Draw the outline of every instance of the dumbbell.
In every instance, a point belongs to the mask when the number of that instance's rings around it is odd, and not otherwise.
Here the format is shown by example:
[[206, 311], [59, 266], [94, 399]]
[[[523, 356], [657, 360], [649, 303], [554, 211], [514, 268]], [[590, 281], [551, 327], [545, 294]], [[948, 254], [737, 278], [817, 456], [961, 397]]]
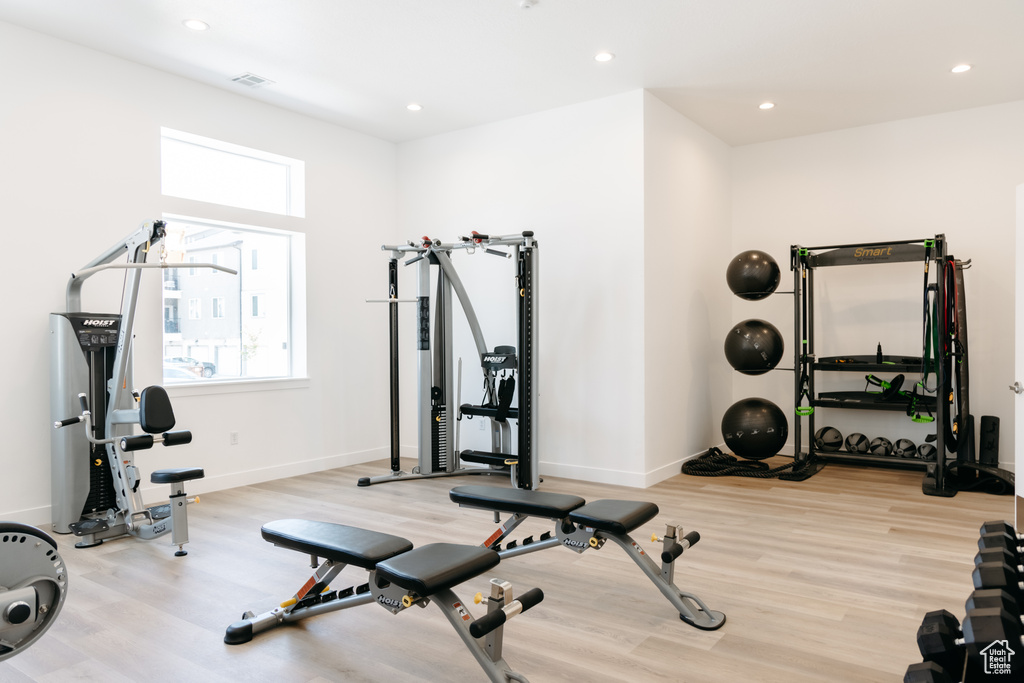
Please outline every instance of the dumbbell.
[[954, 677], [945, 669], [935, 662], [926, 662], [911, 664], [908, 668], [903, 679], [904, 683], [956, 683], [959, 679]]
[[[977, 660], [994, 644], [1004, 640], [1011, 649], [1022, 647], [1022, 629], [1020, 617], [1000, 607], [975, 608], [967, 613], [962, 628], [953, 615], [944, 610], [929, 613], [925, 618], [918, 633], [918, 643], [923, 659], [937, 664], [957, 681], [965, 671], [965, 665]], [[1022, 662], [1017, 661], [1013, 671], [1020, 672]]]
[[[994, 554], [991, 549], [984, 552], [989, 554], [984, 556], [981, 551], [976, 558], [977, 563], [972, 574], [973, 582], [975, 589], [1000, 589], [1009, 593], [1018, 604], [1024, 601], [1024, 586], [1021, 582], [1021, 575], [1022, 567], [1015, 561], [1011, 562], [1006, 559], [1009, 555], [997, 550]], [[997, 558], [992, 560], [986, 560], [987, 556]]]
[[1000, 608], [1021, 619], [1024, 624], [1024, 618], [1021, 613], [1020, 606], [1010, 593], [1001, 589], [979, 589], [972, 592], [965, 603], [965, 611], [969, 612], [976, 609], [983, 608]]
[[[1019, 557], [1021, 553], [1021, 547], [1024, 542], [1016, 533], [1013, 527], [1005, 522], [986, 522], [981, 526], [978, 544], [979, 549], [998, 547], [1004, 547]], [[1023, 562], [1018, 561], [1018, 564], [1024, 564]]]
[[[1011, 649], [1022, 647], [1022, 635], [1024, 631], [1020, 617], [1000, 607], [983, 607], [968, 611], [962, 627], [954, 615], [945, 610], [930, 612], [926, 615], [918, 632], [918, 647], [925, 662], [933, 662], [955, 680], [960, 680], [968, 662], [977, 660], [996, 643], [1004, 640]], [[927, 669], [913, 671], [915, 675], [924, 676], [931, 675]], [[1014, 671], [1019, 673], [1022, 667], [1019, 659], [1014, 665]], [[925, 678], [917, 680], [932, 680]]]
[[1016, 538], [1017, 536], [1017, 532], [1012, 523], [1005, 521], [1000, 520], [996, 521], [984, 522], [978, 532], [982, 535], [986, 533], [1006, 533], [1006, 535]]
[[924, 662], [931, 662], [936, 664], [948, 673], [959, 678], [964, 669], [966, 650], [955, 641], [962, 636], [959, 620], [947, 610], [939, 610], [926, 613], [917, 632], [917, 643]]

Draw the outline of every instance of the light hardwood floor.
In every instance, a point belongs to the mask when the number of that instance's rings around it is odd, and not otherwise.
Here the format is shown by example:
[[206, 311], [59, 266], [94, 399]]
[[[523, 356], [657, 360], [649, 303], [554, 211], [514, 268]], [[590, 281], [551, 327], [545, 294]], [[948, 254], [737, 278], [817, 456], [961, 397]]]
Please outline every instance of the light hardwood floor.
[[[701, 532], [702, 541], [677, 560], [676, 584], [728, 615], [722, 629], [704, 633], [681, 622], [673, 608], [615, 544], [579, 555], [559, 547], [512, 559], [455, 590], [465, 600], [487, 589], [490, 576], [509, 579], [519, 592], [540, 585], [546, 600], [505, 627], [505, 659], [533, 681], [686, 681], [734, 683], [738, 681], [896, 681], [918, 656], [914, 637], [924, 611], [945, 608], [960, 616], [969, 591], [978, 530], [984, 520], [1013, 518], [1013, 497], [964, 492], [949, 500], [921, 495], [919, 473], [831, 465], [807, 482], [677, 476], [645, 490], [545, 478], [543, 489], [586, 497], [652, 500], [662, 513], [633, 535], [645, 549], [661, 552], [649, 538], [671, 521]], [[70, 575], [69, 598], [57, 622], [37, 644], [0, 665], [0, 682], [247, 681], [483, 681], [482, 671], [437, 609], [409, 610], [395, 616], [373, 604], [345, 610], [267, 632], [238, 647], [222, 643], [224, 628], [250, 609], [259, 614], [292, 595], [309, 575], [308, 557], [264, 543], [258, 530], [263, 522], [292, 516], [336, 522], [402, 535], [418, 545], [439, 541], [477, 544], [494, 528], [489, 514], [451, 504], [446, 491], [455, 484], [509, 485], [503, 477], [465, 477], [399, 482], [358, 489], [358, 477], [384, 473], [387, 464], [379, 462], [217, 492], [190, 509], [190, 555], [177, 559], [165, 541], [116, 540], [93, 549], [73, 549], [73, 537], [57, 536]], [[551, 524], [531, 519], [522, 535], [548, 530]], [[364, 571], [348, 567], [341, 576], [362, 584]]]

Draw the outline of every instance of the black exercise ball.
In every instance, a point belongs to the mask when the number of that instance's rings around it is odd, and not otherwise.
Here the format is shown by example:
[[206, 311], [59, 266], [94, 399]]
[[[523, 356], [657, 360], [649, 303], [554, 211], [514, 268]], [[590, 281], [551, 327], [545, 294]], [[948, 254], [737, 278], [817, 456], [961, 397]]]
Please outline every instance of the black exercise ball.
[[898, 457], [903, 458], [909, 458], [916, 457], [917, 451], [917, 445], [912, 441], [905, 438], [900, 438], [893, 444], [893, 454]]
[[760, 300], [772, 294], [778, 286], [781, 278], [781, 271], [776, 261], [767, 253], [757, 250], [747, 250], [734, 257], [727, 268], [726, 277], [728, 285], [732, 292], [743, 299], [752, 300]]
[[870, 445], [870, 442], [864, 434], [855, 432], [850, 434], [846, 439], [845, 443], [847, 451], [851, 453], [867, 453]]
[[758, 375], [768, 372], [778, 364], [784, 354], [784, 342], [778, 329], [770, 323], [756, 319], [749, 319], [736, 324], [728, 334], [724, 343], [725, 356], [732, 367], [743, 374]]
[[843, 437], [839, 430], [830, 426], [825, 426], [816, 431], [814, 437], [814, 444], [817, 451], [830, 452], [838, 451], [843, 445]]
[[893, 451], [893, 446], [890, 440], [885, 437], [877, 437], [869, 443], [869, 450], [873, 455], [880, 456], [890, 456]]
[[722, 433], [726, 444], [733, 453], [740, 457], [756, 460], [768, 458], [778, 453], [785, 444], [788, 434], [788, 423], [785, 415], [779, 407], [770, 401], [760, 398], [747, 398], [734, 403], [724, 414], [721, 425]]

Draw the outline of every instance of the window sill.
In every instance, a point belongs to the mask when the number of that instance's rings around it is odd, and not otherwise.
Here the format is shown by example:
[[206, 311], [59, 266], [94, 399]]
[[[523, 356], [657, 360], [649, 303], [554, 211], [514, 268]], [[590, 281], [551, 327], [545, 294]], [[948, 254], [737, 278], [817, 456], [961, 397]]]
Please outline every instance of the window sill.
[[209, 380], [200, 382], [176, 383], [163, 385], [171, 398], [178, 397], [271, 391], [306, 389], [311, 385], [308, 377], [294, 378], [280, 378], [237, 380]]

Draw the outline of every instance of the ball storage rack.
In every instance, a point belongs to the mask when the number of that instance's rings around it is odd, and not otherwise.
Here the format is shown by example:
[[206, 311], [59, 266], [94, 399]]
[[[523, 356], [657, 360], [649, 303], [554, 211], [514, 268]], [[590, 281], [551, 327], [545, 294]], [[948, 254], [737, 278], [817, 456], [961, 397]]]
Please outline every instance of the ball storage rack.
[[[956, 435], [958, 416], [968, 416], [966, 381], [966, 323], [961, 345], [953, 316], [946, 315], [949, 290], [962, 290], [962, 265], [947, 253], [946, 240], [942, 234], [928, 239], [809, 247], [791, 245], [791, 268], [794, 279], [794, 369], [795, 418], [793, 431], [795, 467], [788, 479], [806, 479], [830, 462], [868, 466], [920, 469], [925, 473], [921, 488], [925, 494], [951, 498], [958, 490], [949, 472], [947, 460], [949, 453], [957, 454]], [[921, 357], [882, 355], [880, 343], [876, 353], [822, 358], [815, 355], [814, 274], [820, 268], [906, 263], [922, 263], [924, 277]], [[904, 411], [911, 420], [932, 424], [936, 457], [934, 462], [911, 458], [816, 450], [814, 442], [816, 409], [834, 409]], [[871, 379], [880, 390], [816, 392], [815, 377], [818, 372], [852, 372]], [[876, 376], [898, 373], [906, 376], [902, 388], [895, 377], [888, 381]]]

